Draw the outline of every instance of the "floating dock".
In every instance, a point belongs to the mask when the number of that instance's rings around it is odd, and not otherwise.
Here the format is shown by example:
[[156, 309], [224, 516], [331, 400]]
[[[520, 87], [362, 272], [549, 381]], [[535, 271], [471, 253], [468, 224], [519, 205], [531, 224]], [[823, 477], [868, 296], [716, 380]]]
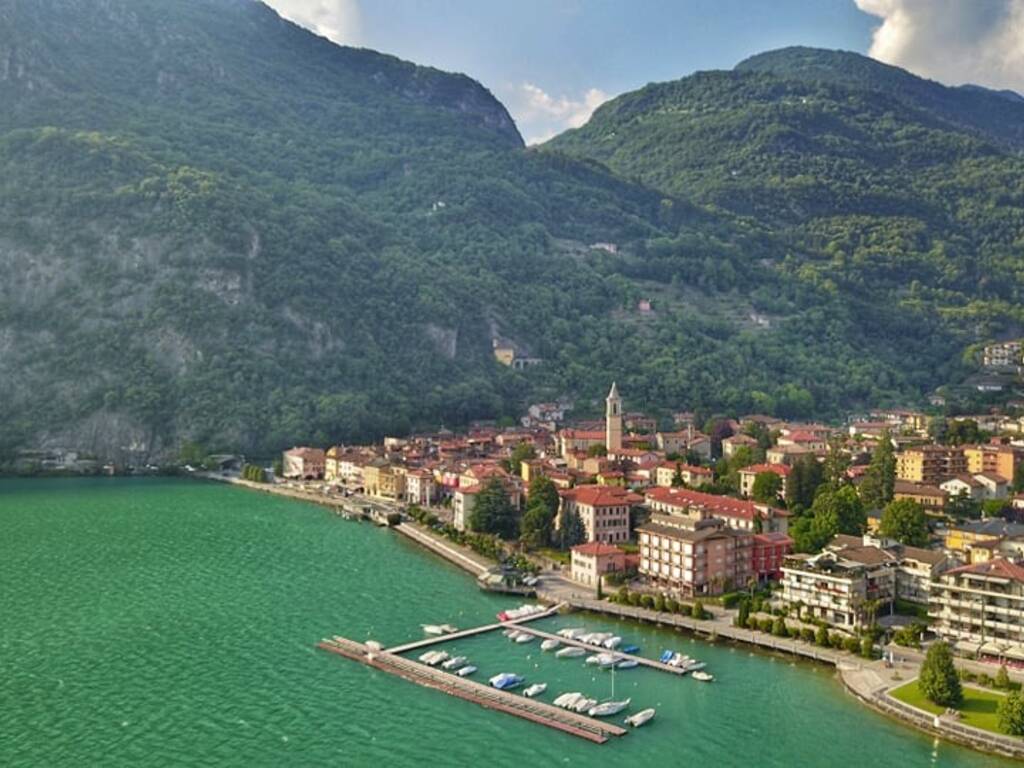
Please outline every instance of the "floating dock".
[[[598, 744], [606, 743], [610, 738], [625, 735], [627, 730], [619, 726], [562, 709], [521, 695], [499, 690], [399, 656], [389, 651], [376, 651], [363, 644], [340, 637], [318, 643], [319, 648], [398, 676], [426, 687], [432, 688], [492, 710], [499, 711], [531, 721]], [[516, 626], [511, 622], [466, 631], [473, 635], [504, 626]], [[439, 643], [452, 636], [433, 639]], [[453, 633], [464, 637], [470, 634]]]
[[687, 674], [684, 669], [644, 657], [615, 650], [599, 645], [584, 643], [574, 639], [565, 638], [559, 635], [543, 631], [527, 626], [519, 626], [518, 630], [546, 639], [553, 639], [559, 641], [562, 645], [583, 648], [596, 654], [601, 653], [612, 654], [619, 660], [635, 660], [639, 665], [681, 676]]
[[459, 631], [444, 635], [428, 637], [424, 639], [385, 649], [384, 653], [393, 654], [399, 654], [431, 646], [477, 635], [501, 629], [513, 628], [522, 629], [524, 623], [555, 615], [563, 605], [559, 604], [551, 607], [544, 611], [520, 618]]

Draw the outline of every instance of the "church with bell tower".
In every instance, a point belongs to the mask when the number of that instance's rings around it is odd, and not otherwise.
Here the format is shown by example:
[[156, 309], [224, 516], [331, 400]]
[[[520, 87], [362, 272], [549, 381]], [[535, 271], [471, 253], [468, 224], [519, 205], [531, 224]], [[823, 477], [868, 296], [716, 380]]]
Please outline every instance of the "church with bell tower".
[[614, 453], [622, 450], [623, 423], [622, 402], [617, 389], [617, 385], [613, 382], [606, 400], [606, 425], [605, 446], [608, 453]]

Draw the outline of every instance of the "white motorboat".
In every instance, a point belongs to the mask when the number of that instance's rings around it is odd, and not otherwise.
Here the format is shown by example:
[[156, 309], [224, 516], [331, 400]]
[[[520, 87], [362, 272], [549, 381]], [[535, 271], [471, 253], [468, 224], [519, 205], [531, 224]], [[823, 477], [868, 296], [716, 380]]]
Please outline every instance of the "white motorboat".
[[689, 656], [679, 653], [675, 653], [667, 663], [669, 666], [680, 667], [692, 661]]
[[574, 639], [585, 632], [584, 628], [564, 628], [559, 630], [556, 634], [566, 639]]
[[558, 658], [577, 658], [586, 654], [586, 650], [582, 648], [574, 646], [570, 646], [557, 651], [555, 655]]
[[639, 664], [638, 660], [632, 659], [625, 659], [616, 663], [616, 669], [629, 669], [636, 668]]
[[457, 632], [459, 630], [456, 626], [449, 624], [443, 624], [439, 626], [441, 630], [442, 629], [444, 633], [449, 634]]
[[441, 652], [436, 650], [432, 650], [426, 652], [422, 654], [418, 657], [419, 661], [428, 664]]
[[617, 659], [613, 654], [607, 653], [600, 653], [588, 657], [586, 660], [586, 665], [606, 667], [613, 665]]
[[714, 676], [709, 673], [701, 671], [694, 671], [691, 676], [696, 680], [703, 682], [710, 682], [714, 680]]
[[563, 694], [556, 698], [555, 705], [566, 709], [570, 709], [584, 697], [582, 693], [578, 692], [572, 692]]
[[596, 699], [582, 697], [571, 709], [578, 713], [583, 713], [587, 711], [598, 703]]
[[457, 656], [444, 661], [441, 666], [444, 670], [454, 670], [465, 665], [468, 660], [466, 656]]
[[545, 691], [547, 687], [547, 683], [538, 683], [530, 686], [524, 690], [524, 696], [532, 698], [539, 695]]
[[461, 677], [466, 677], [476, 672], [478, 668], [472, 665], [464, 666], [457, 670], [456, 674]]
[[597, 704], [588, 710], [588, 715], [592, 717], [605, 717], [617, 714], [629, 706], [631, 699], [627, 699], [622, 701], [609, 701]]
[[597, 645], [601, 645], [613, 636], [611, 632], [599, 632], [591, 634], [590, 639], [590, 643]]
[[654, 708], [648, 708], [629, 717], [625, 718], [625, 723], [633, 727], [640, 727], [654, 718], [656, 711]]
[[612, 650], [616, 649], [622, 642], [622, 638], [618, 636], [614, 636], [605, 640], [602, 644], [605, 648]]
[[503, 630], [502, 635], [507, 638], [510, 638], [518, 634], [518, 630], [509, 628], [511, 629]]
[[583, 643], [590, 644], [593, 637], [593, 633], [586, 633], [578, 635], [574, 638], [578, 641]]
[[552, 650], [556, 648], [560, 645], [560, 641], [552, 638], [548, 638], [550, 639], [546, 639], [542, 642], [540, 647], [542, 651], [547, 651]]
[[680, 665], [680, 667], [684, 672], [691, 672], [695, 673], [705, 668], [707, 663], [697, 661], [692, 659]]
[[520, 636], [521, 632], [518, 630], [512, 630], [504, 634], [509, 639], [514, 641]]
[[441, 625], [425, 624], [421, 626], [425, 634], [429, 635], [438, 636], [445, 634], [445, 631]]
[[535, 640], [535, 636], [527, 632], [521, 632], [515, 639], [516, 644], [523, 644], [531, 642]]

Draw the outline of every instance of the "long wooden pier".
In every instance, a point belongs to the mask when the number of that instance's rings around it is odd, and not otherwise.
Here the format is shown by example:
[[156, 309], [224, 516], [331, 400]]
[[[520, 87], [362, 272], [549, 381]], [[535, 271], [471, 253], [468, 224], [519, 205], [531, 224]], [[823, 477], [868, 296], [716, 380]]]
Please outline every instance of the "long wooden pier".
[[681, 676], [686, 674], [686, 670], [648, 658], [615, 650], [611, 650], [603, 646], [586, 643], [573, 639], [569, 639], [558, 635], [527, 626], [519, 626], [518, 630], [546, 639], [553, 639], [558, 641], [563, 645], [579, 647], [596, 653], [604, 653], [613, 655], [617, 660], [635, 660], [639, 665]]
[[318, 643], [319, 648], [398, 676], [426, 687], [432, 688], [492, 710], [500, 711], [600, 744], [607, 742], [610, 736], [618, 737], [627, 733], [626, 728], [555, 707], [537, 700], [486, 686], [402, 657], [388, 651], [376, 651], [363, 644], [340, 637]]
[[544, 611], [520, 618], [459, 631], [444, 635], [428, 637], [422, 640], [411, 642], [386, 649], [385, 652], [391, 654], [399, 654], [455, 640], [478, 635], [500, 629], [513, 627], [521, 629], [525, 623], [554, 615], [563, 606], [559, 604], [551, 607]]

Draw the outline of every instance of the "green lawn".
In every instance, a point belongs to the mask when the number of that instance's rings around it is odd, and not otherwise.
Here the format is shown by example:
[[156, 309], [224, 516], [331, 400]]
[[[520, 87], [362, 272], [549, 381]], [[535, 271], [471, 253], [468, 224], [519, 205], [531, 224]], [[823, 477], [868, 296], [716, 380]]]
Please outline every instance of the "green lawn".
[[[1002, 733], [998, 727], [997, 706], [1004, 694], [963, 686], [964, 701], [960, 709], [961, 716], [960, 723], [997, 733]], [[905, 703], [933, 714], [942, 714], [944, 708], [929, 701], [919, 689], [915, 680], [889, 692], [891, 696]]]

